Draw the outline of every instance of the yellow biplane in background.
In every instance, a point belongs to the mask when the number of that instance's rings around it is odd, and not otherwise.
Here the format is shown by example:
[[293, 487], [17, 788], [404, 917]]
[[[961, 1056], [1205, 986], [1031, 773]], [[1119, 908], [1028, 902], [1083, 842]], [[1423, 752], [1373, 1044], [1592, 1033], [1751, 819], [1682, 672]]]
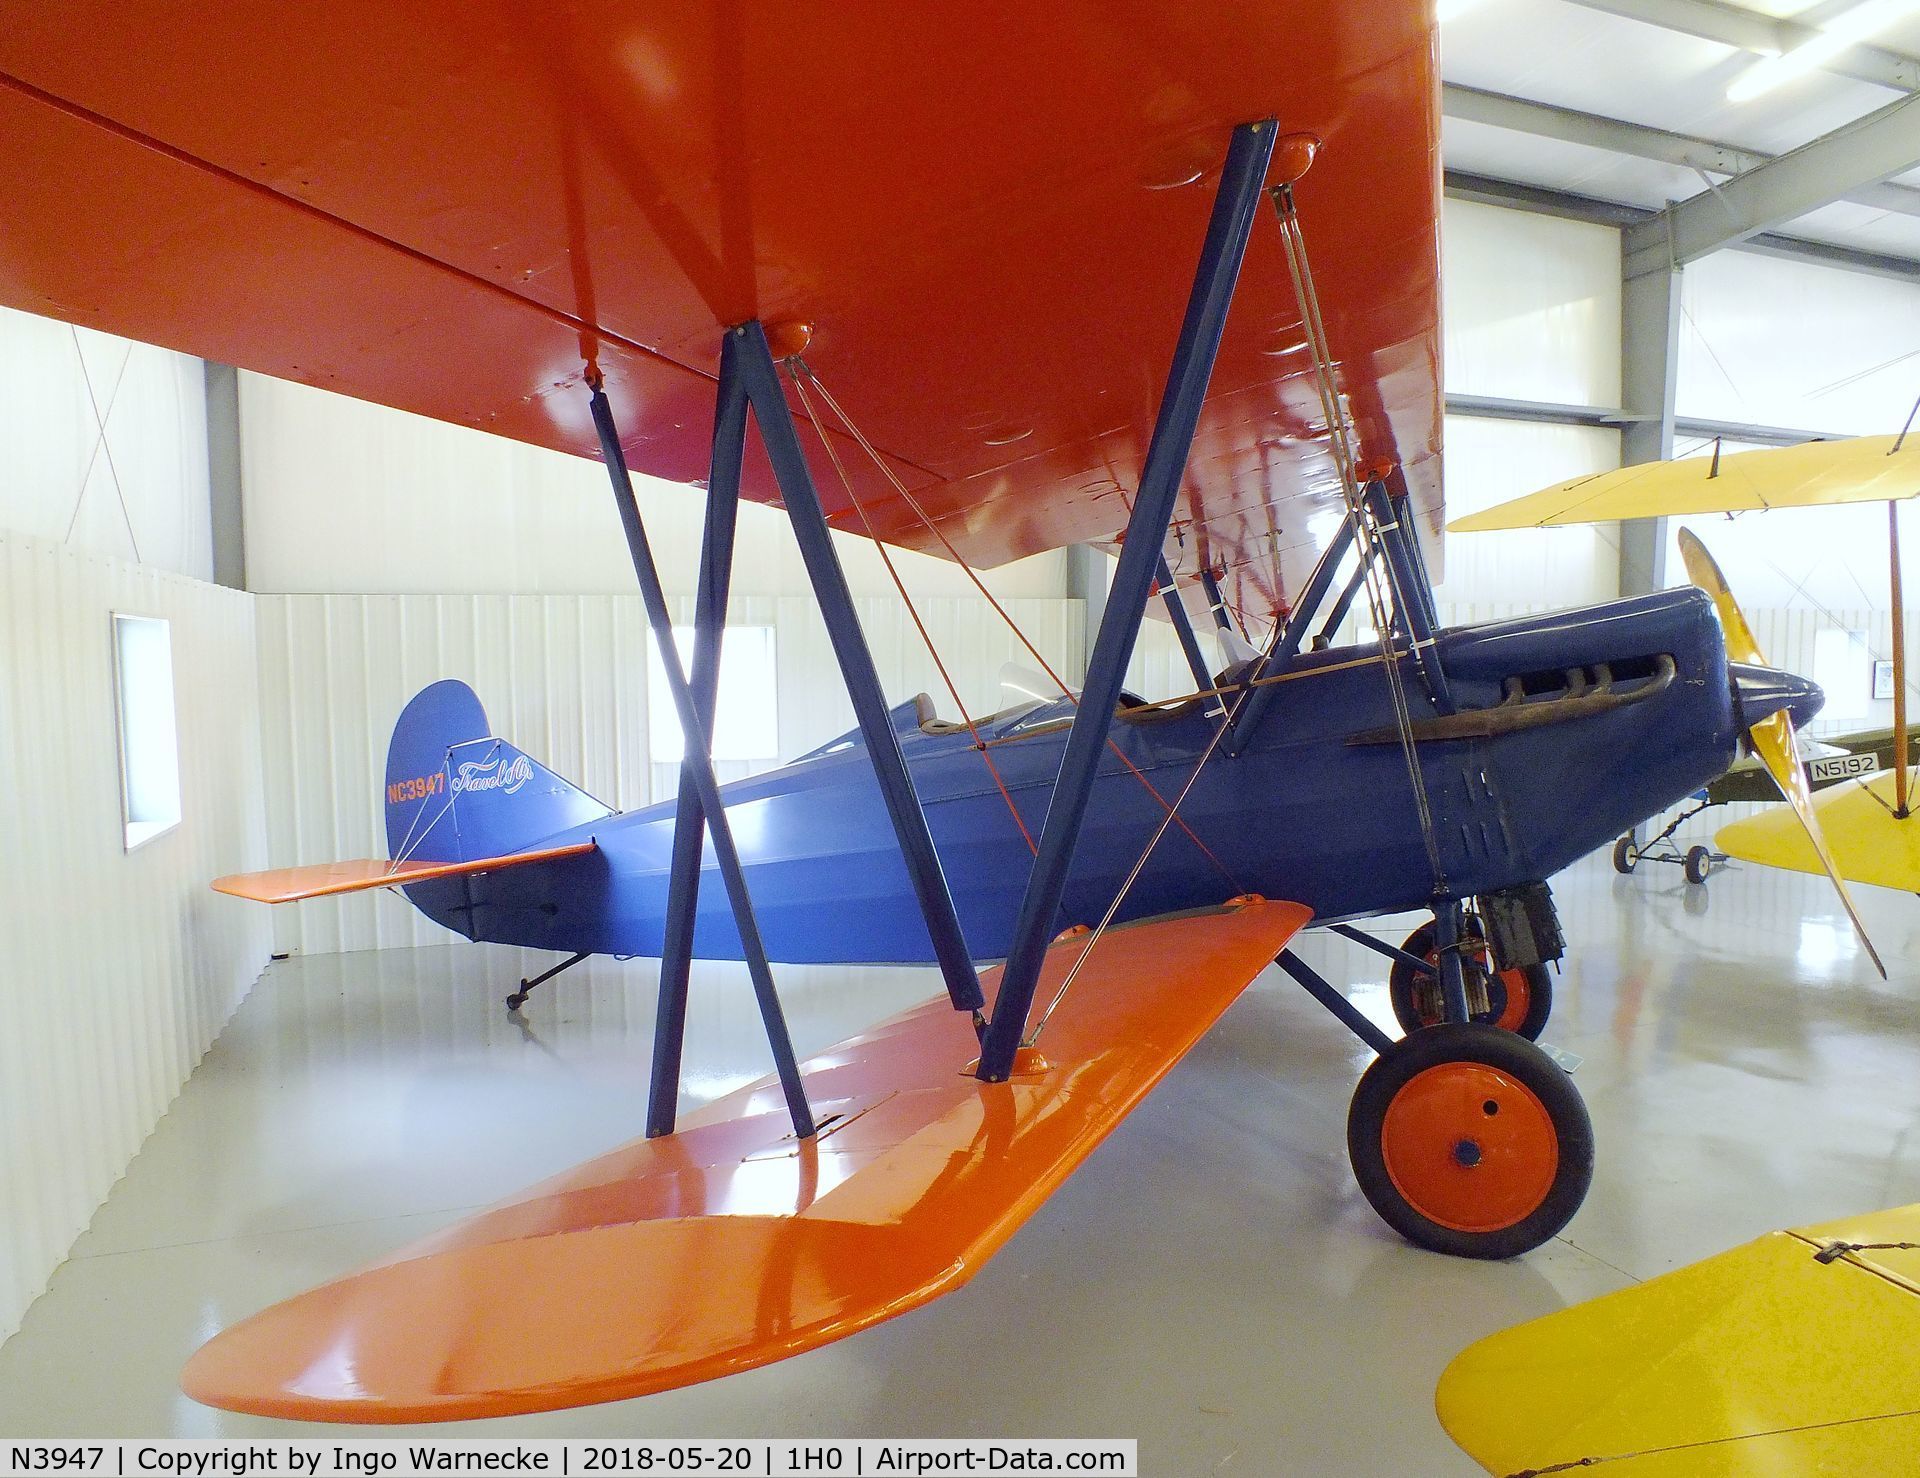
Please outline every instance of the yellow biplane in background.
[[[1913, 748], [1907, 725], [1907, 682], [1899, 535], [1899, 503], [1920, 495], [1920, 440], [1903, 431], [1899, 436], [1867, 437], [1637, 465], [1566, 481], [1456, 520], [1448, 527], [1457, 532], [1565, 526], [1684, 515], [1730, 514], [1872, 502], [1888, 504], [1894, 715], [1885, 768], [1827, 785], [1816, 798], [1810, 793], [1827, 778], [1817, 760], [1807, 761], [1775, 740], [1755, 739], [1756, 755], [1798, 812], [1818, 820], [1804, 827], [1779, 810], [1733, 821], [1716, 832], [1714, 846], [1731, 858], [1920, 893], [1920, 829], [1913, 824], [1910, 768]], [[1759, 649], [1720, 572], [1697, 539], [1683, 529], [1681, 547], [1691, 579], [1715, 597], [1733, 660], [1760, 662]], [[1836, 737], [1836, 744], [1851, 755], [1876, 751], [1878, 732]], [[1706, 874], [1704, 848], [1687, 853], [1688, 878], [1699, 882]], [[1616, 866], [1649, 854], [1631, 847], [1624, 855], [1616, 848]], [[1752, 799], [1751, 794], [1710, 793], [1709, 800]]]
[[[1747, 1473], [1910, 1473], [1920, 1457], [1920, 1205], [1765, 1236], [1702, 1262], [1478, 1341], [1449, 1364], [1436, 1393], [1436, 1409], [1451, 1437], [1492, 1474], [1602, 1468], [1640, 1477]], [[1901, 437], [1864, 438], [1636, 466], [1567, 482], [1453, 522], [1455, 531], [1557, 526], [1639, 518], [1887, 501], [1895, 704], [1889, 768], [1809, 793], [1809, 773], [1785, 724], [1754, 726], [1753, 751], [1806, 824], [1779, 808], [1724, 825], [1714, 840], [1730, 857], [1832, 877], [1845, 900], [1845, 880], [1920, 892], [1920, 832], [1911, 814], [1898, 504], [1920, 493], [1920, 447]], [[1759, 661], [1757, 644], [1717, 565], [1692, 533], [1680, 531], [1689, 576], [1715, 598], [1733, 661]], [[1512, 1399], [1521, 1382], [1535, 1394], [1525, 1402]]]

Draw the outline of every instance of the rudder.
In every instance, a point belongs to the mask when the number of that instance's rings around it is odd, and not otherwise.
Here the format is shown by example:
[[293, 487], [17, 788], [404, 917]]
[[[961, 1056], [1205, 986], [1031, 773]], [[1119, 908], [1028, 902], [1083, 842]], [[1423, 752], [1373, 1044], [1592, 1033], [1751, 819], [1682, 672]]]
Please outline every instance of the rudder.
[[552, 835], [611, 814], [610, 809], [491, 731], [482, 704], [467, 684], [450, 678], [428, 686], [409, 702], [396, 723], [389, 746], [384, 801], [390, 858], [459, 861], [508, 855]]

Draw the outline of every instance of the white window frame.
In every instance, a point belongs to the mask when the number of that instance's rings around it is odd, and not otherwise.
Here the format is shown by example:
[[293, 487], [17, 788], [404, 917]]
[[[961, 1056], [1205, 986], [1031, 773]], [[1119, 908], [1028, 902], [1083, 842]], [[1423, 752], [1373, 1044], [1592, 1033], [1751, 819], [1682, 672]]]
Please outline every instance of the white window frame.
[[[113, 657], [115, 729], [125, 852], [131, 853], [180, 827], [183, 809], [179, 770], [179, 739], [177, 692], [174, 681], [170, 619], [138, 612], [111, 612], [110, 636]], [[163, 689], [167, 748], [149, 781], [157, 780], [162, 790], [171, 792], [171, 805], [154, 805], [150, 797], [140, 797], [135, 793], [149, 786], [135, 786], [131, 766], [125, 634], [135, 624], [150, 631], [157, 627], [164, 640], [166, 667]], [[150, 743], [158, 739], [157, 729], [146, 735]], [[159, 724], [159, 715], [148, 715], [148, 721]]]

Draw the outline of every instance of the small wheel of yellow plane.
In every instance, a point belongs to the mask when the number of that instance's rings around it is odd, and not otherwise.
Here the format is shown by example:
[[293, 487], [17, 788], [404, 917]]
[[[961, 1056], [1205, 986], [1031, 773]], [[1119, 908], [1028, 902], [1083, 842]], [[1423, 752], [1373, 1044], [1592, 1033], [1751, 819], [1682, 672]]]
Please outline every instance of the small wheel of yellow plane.
[[[1610, 858], [1616, 872], [1630, 875], [1640, 863], [1650, 861], [1680, 866], [1688, 883], [1702, 884], [1729, 859], [1727, 854], [1699, 843], [1683, 848], [1673, 839], [1682, 826], [1713, 807], [1736, 803], [1768, 803], [1780, 800], [1779, 790], [1758, 757], [1750, 753], [1740, 757], [1726, 773], [1709, 783], [1666, 819], [1666, 823], [1644, 839], [1632, 832], [1617, 839]], [[1815, 794], [1841, 782], [1892, 771], [1896, 735], [1892, 725], [1827, 735], [1814, 742], [1803, 734], [1796, 750], [1808, 789]], [[1920, 740], [1909, 734], [1907, 763], [1910, 768], [1920, 759]]]
[[[182, 14], [153, 0], [81, 0], [15, 15], [0, 36], [0, 301], [603, 461], [687, 746], [674, 802], [617, 815], [496, 735], [463, 684], [430, 686], [396, 724], [385, 789], [390, 857], [220, 882], [262, 900], [392, 885], [467, 938], [662, 958], [648, 1135], [367, 1269], [258, 1312], [204, 1346], [182, 1379], [197, 1400], [261, 1415], [368, 1423], [500, 1415], [642, 1395], [766, 1363], [851, 1334], [961, 1286], [1274, 961], [1373, 1049], [1347, 1123], [1354, 1174], [1383, 1219], [1418, 1245], [1477, 1258], [1521, 1255], [1563, 1227], [1591, 1182], [1592, 1129], [1568, 1075], [1536, 1044], [1562, 942], [1546, 881], [1571, 861], [1725, 770], [1743, 733], [1803, 721], [1820, 700], [1813, 685], [1730, 655], [1711, 601], [1692, 589], [1482, 627], [1439, 629], [1427, 561], [1440, 524], [1437, 109], [1432, 8], [1410, 0], [1355, 7], [1287, 0], [939, 6], [432, 7], [340, 0]], [[1026, 710], [942, 723], [923, 704], [887, 705], [829, 534], [834, 527], [978, 566], [1086, 540], [1118, 551], [1084, 685]], [[786, 509], [859, 726], [772, 774], [719, 787], [708, 745], [740, 498]], [[935, 962], [946, 994], [802, 1063], [789, 1040], [772, 963], [813, 959]], [[682, 1119], [676, 1109], [691, 957], [743, 959], [764, 1018], [773, 1074]], [[683, 666], [628, 467], [707, 488], [692, 664]], [[1308, 924], [1343, 929], [1394, 961], [1405, 1039], [1392, 1040], [1289, 949]], [[1156, 588], [1189, 656], [1196, 692], [1161, 704], [1133, 701], [1121, 679]], [[1401, 948], [1358, 932], [1353, 920], [1417, 907], [1433, 920]], [[1241, 660], [1210, 673], [1192, 617], [1233, 633]], [[1362, 599], [1378, 638], [1343, 648], [1324, 640]]]

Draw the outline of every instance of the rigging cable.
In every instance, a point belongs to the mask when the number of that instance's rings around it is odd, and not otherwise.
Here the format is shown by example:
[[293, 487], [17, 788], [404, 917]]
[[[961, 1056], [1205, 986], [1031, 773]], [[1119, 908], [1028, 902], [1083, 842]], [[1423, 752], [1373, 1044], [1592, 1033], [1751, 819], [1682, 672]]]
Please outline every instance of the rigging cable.
[[[864, 451], [910, 509], [942, 545], [952, 559], [1048, 677], [1077, 708], [1079, 698], [1046, 659], [856, 425], [809, 366], [800, 361], [795, 380], [803, 372], [828, 409]], [[1237, 893], [1246, 891], [1236, 876], [1186, 822], [1177, 817], [1177, 806], [1170, 804], [1148, 776], [1126, 754], [1110, 735], [1106, 746], [1177, 825]], [[998, 741], [983, 741], [983, 751]], [[864, 523], [867, 515], [854, 500]], [[816, 419], [816, 430], [826, 439]], [[848, 481], [843, 470], [842, 482]]]
[[[399, 855], [392, 859], [388, 871], [392, 873], [409, 860], [413, 851], [423, 844], [439, 822], [453, 806], [459, 792], [452, 781], [451, 748], [443, 762], [443, 770], [448, 776], [449, 781], [447, 797], [426, 827], [415, 837], [415, 832], [421, 815], [425, 813], [428, 802], [423, 799], [403, 840]], [[491, 762], [503, 741], [495, 736], [485, 758], [480, 762], [481, 768]]]
[[[1412, 785], [1423, 838], [1439, 893], [1447, 888], [1430, 802], [1412, 730], [1412, 719], [1398, 657], [1389, 653], [1392, 645], [1386, 613], [1386, 594], [1379, 582], [1383, 564], [1398, 613], [1404, 621], [1410, 609], [1389, 562], [1381, 558], [1378, 538], [1359, 490], [1345, 412], [1341, 409], [1332, 376], [1332, 360], [1292, 186], [1280, 185], [1270, 192], [1281, 230], [1289, 270], [1313, 353], [1316, 386], [1329, 430], [1330, 442], [1356, 536], [1368, 557], [1366, 588], [1376, 628], [1382, 639], [1382, 652], [1402, 748]], [[1409, 621], [1406, 629], [1411, 647], [1412, 627]]]
[[796, 359], [790, 363], [790, 373], [804, 409], [831, 462], [847, 496], [864, 525], [913, 622], [957, 708], [972, 739], [1031, 854], [1037, 855], [1037, 846], [1008, 789], [987, 747], [885, 546], [853, 490], [851, 482], [832, 443], [827, 436], [807, 390], [804, 362]]

